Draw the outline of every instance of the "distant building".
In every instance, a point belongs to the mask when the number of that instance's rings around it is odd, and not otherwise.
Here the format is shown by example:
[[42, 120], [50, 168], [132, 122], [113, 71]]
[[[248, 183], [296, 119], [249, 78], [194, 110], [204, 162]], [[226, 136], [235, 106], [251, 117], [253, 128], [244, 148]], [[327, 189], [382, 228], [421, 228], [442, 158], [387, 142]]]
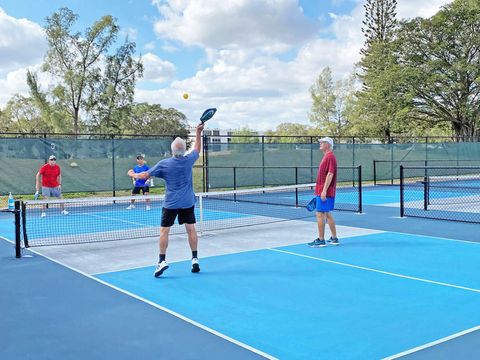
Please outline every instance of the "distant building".
[[[232, 137], [234, 130], [230, 129], [205, 129], [202, 134], [208, 136], [209, 142], [209, 151], [220, 151], [228, 149], [228, 144], [232, 142]], [[189, 137], [195, 137], [195, 127], [189, 127]]]

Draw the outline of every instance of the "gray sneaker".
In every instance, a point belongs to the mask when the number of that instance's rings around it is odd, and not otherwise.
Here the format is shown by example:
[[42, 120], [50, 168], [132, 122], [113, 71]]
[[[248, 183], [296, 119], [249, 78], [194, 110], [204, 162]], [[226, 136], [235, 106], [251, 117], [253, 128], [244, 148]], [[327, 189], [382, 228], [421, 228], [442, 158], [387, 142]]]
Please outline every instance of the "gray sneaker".
[[326, 245], [326, 244], [325, 240], [321, 240], [317, 238], [312, 242], [308, 243], [308, 246], [313, 247], [325, 247]]
[[334, 238], [332, 237], [328, 240], [328, 244], [331, 245], [335, 245], [333, 246], [339, 245], [339, 241], [338, 238]]

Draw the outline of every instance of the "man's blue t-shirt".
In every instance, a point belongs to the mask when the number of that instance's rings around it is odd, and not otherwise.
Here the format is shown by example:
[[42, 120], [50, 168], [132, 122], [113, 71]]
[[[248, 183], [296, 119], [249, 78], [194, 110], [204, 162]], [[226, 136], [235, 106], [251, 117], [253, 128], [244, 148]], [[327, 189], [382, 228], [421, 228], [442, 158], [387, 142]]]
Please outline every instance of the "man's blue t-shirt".
[[[136, 165], [133, 170], [135, 173], [139, 173], [144, 172], [149, 170], [151, 168], [147, 165], [145, 164], [142, 166]], [[147, 180], [148, 179], [135, 179], [134, 186], [137, 187], [143, 187], [147, 186], [145, 184]]]
[[183, 209], [192, 207], [195, 203], [195, 197], [193, 189], [192, 172], [192, 168], [194, 164], [199, 157], [199, 153], [195, 149], [192, 152], [180, 157], [173, 157], [166, 159], [160, 161], [148, 171], [149, 175], [165, 179], [166, 189], [165, 201], [163, 207], [167, 209]]

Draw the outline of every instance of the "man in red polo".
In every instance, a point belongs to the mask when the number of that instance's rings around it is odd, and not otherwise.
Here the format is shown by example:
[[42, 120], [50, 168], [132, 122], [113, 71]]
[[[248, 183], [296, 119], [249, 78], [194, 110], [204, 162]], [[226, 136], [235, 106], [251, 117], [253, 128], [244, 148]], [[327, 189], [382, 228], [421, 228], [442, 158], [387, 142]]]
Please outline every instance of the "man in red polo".
[[325, 153], [319, 166], [315, 190], [316, 202], [316, 213], [318, 229], [318, 238], [307, 244], [312, 247], [323, 247], [327, 245], [325, 238], [325, 224], [327, 221], [332, 235], [328, 243], [332, 245], [338, 245], [339, 243], [336, 232], [336, 227], [334, 219], [331, 213], [334, 208], [336, 190], [337, 168], [337, 162], [333, 150], [334, 143], [332, 138], [328, 137], [325, 137], [319, 140], [320, 144], [320, 150]]
[[[41, 176], [42, 195], [44, 199], [48, 199], [50, 197], [54, 197], [61, 198], [61, 171], [60, 167], [56, 162], [56, 158], [54, 155], [50, 155], [48, 163], [41, 166], [36, 176], [36, 198], [39, 192], [40, 186], [40, 178]], [[60, 204], [62, 214], [66, 215], [69, 213], [64, 208], [64, 204]], [[41, 217], [46, 217], [46, 207], [47, 206], [43, 205]]]

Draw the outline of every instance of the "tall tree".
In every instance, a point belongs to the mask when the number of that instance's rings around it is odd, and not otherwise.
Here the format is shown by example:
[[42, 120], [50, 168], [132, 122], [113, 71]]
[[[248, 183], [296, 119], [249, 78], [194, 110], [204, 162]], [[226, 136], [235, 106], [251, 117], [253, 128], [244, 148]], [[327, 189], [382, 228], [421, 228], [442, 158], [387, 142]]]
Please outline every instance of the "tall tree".
[[373, 43], [387, 43], [391, 42], [397, 25], [396, 14], [397, 0], [368, 0], [364, 6], [365, 12], [365, 20], [362, 21], [362, 31], [365, 37], [365, 41], [364, 48], [361, 50], [361, 54], [365, 56], [369, 54], [369, 50]]
[[470, 137], [480, 135], [480, 2], [473, 0], [457, 0], [446, 6], [430, 19], [422, 19], [418, 18], [402, 24], [398, 39], [399, 47], [398, 51], [401, 64], [409, 75], [409, 91], [413, 92], [412, 102], [414, 118], [423, 122], [448, 123], [456, 135]]
[[162, 108], [160, 104], [156, 104], [139, 103], [133, 105], [131, 110], [130, 117], [131, 115], [129, 129], [125, 129], [124, 134], [167, 134], [176, 135], [182, 137], [187, 137], [188, 134], [186, 116], [177, 110], [172, 108], [166, 109]]
[[[53, 74], [57, 83], [51, 94], [55, 103], [69, 110], [72, 121], [72, 130], [77, 135], [81, 127], [80, 114], [87, 119], [92, 118], [99, 124], [108, 123], [107, 129], [116, 128], [111, 123], [120, 117], [125, 107], [132, 103], [134, 85], [137, 77], [142, 75], [142, 67], [140, 61], [133, 60], [132, 55], [135, 49], [135, 44], [126, 40], [124, 45], [118, 49], [114, 55], [109, 55], [109, 49], [116, 40], [119, 29], [115, 19], [111, 16], [104, 16], [82, 33], [72, 30], [79, 16], [67, 8], [63, 8], [48, 17], [45, 29], [49, 46], [43, 66], [43, 70]], [[116, 108], [120, 108], [120, 113], [116, 112]]]
[[314, 85], [310, 86], [310, 94], [313, 101], [311, 111], [309, 115], [310, 121], [318, 128], [322, 128], [331, 121], [332, 118], [335, 111], [335, 105], [336, 97], [334, 93], [334, 88], [331, 70], [328, 66], [322, 70]]
[[362, 90], [357, 93], [357, 124], [362, 128], [370, 128], [376, 136], [389, 139], [393, 131], [397, 130], [396, 127], [402, 120], [398, 113], [404, 113], [404, 102], [396, 97], [397, 80], [394, 75], [398, 70], [393, 44], [397, 27], [396, 12], [397, 0], [367, 0], [365, 6], [365, 18], [362, 29], [365, 37], [364, 47], [361, 51], [360, 72], [358, 76], [362, 83]]
[[335, 136], [341, 136], [345, 135], [348, 129], [350, 121], [351, 107], [354, 100], [354, 80], [353, 76], [343, 80], [337, 80], [334, 85], [330, 68], [323, 69], [316, 82], [310, 89], [310, 92], [313, 102], [311, 111], [309, 115], [311, 122], [315, 124], [317, 133], [320, 132]]
[[130, 127], [131, 106], [133, 103], [134, 89], [137, 78], [143, 76], [143, 66], [141, 60], [135, 60], [133, 56], [135, 52], [135, 43], [129, 42], [127, 38], [124, 44], [118, 49], [114, 55], [107, 55], [105, 61], [106, 65], [101, 81], [97, 83], [93, 82], [88, 85], [91, 87], [89, 103], [87, 108], [91, 111], [91, 121], [94, 125], [94, 129], [103, 132], [121, 133]]

